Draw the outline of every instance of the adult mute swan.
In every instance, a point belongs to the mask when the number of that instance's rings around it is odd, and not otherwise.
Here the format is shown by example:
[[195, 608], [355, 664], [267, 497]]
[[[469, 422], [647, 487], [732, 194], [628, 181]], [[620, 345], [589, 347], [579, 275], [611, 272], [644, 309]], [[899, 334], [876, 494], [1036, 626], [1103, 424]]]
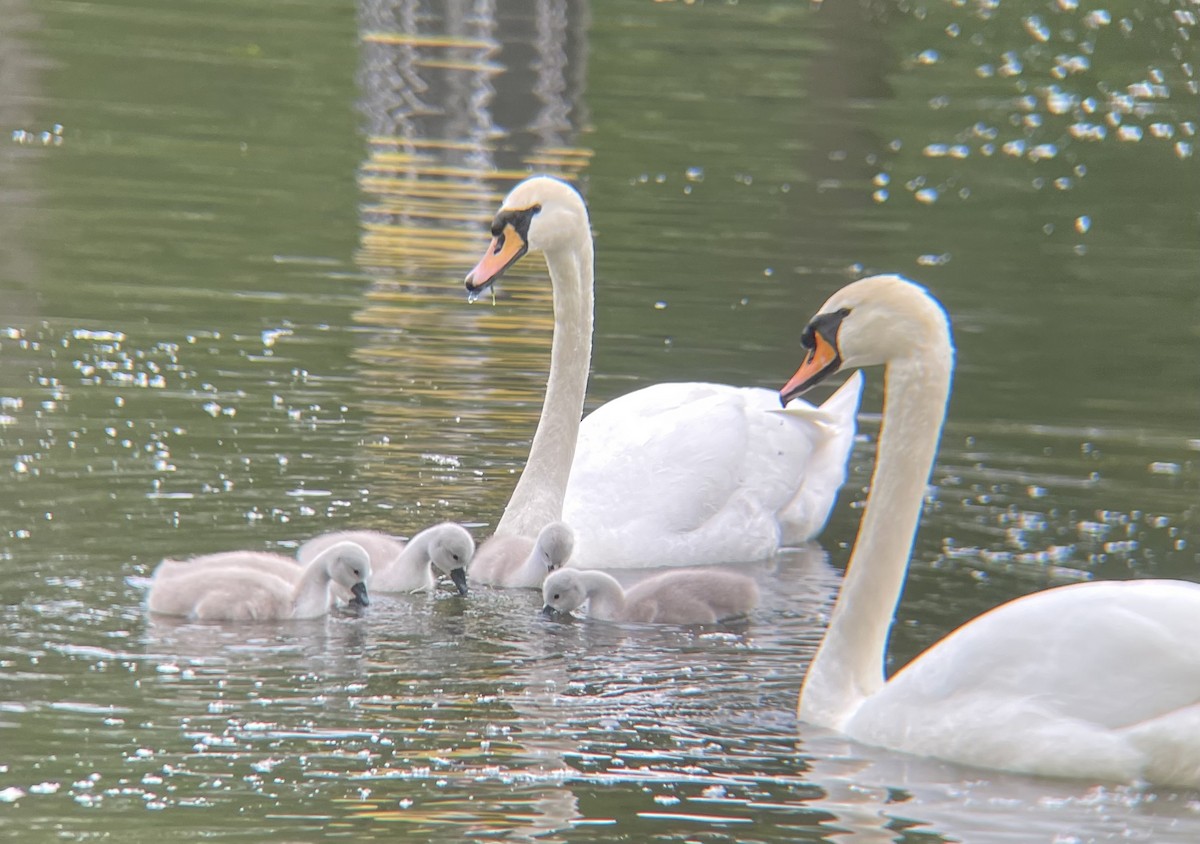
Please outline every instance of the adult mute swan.
[[301, 563], [308, 563], [326, 548], [341, 541], [354, 541], [368, 551], [372, 567], [371, 591], [387, 593], [416, 592], [432, 592], [436, 587], [437, 578], [434, 570], [448, 574], [461, 596], [468, 593], [466, 569], [471, 563], [476, 548], [473, 539], [467, 529], [456, 523], [446, 522], [422, 530], [406, 542], [379, 531], [365, 530], [339, 531], [320, 535], [305, 542], [296, 552]]
[[884, 412], [868, 502], [829, 626], [802, 686], [798, 712], [800, 720], [837, 730], [860, 742], [981, 767], [1037, 775], [1200, 787], [1200, 585], [1170, 580], [1091, 582], [1050, 589], [1013, 600], [959, 627], [885, 681], [883, 665], [888, 632], [900, 597], [924, 495], [941, 432], [951, 381], [953, 350], [946, 313], [922, 287], [897, 276], [878, 276], [855, 281], [832, 296], [803, 331], [804, 362], [780, 393], [785, 402], [842, 368], [885, 364]]
[[758, 604], [759, 592], [754, 580], [744, 575], [725, 571], [705, 569], [679, 569], [653, 576], [625, 590], [614, 577], [602, 571], [587, 571], [567, 568], [548, 574], [543, 585], [544, 612], [549, 615], [564, 614], [587, 604], [589, 617], [614, 621], [686, 624], [710, 624], [746, 615]]
[[571, 557], [574, 545], [574, 533], [570, 526], [560, 520], [545, 525], [533, 542], [526, 537], [511, 535], [498, 535], [485, 544], [477, 562], [471, 566], [470, 579], [489, 585], [514, 588], [539, 588], [548, 574], [564, 566]]
[[270, 571], [265, 563], [241, 560], [228, 565], [165, 561], [155, 570], [147, 600], [149, 612], [201, 620], [272, 620], [317, 618], [326, 615], [331, 603], [330, 588], [333, 583], [353, 596], [355, 604], [368, 605], [366, 583], [371, 574], [369, 555], [361, 546], [352, 542], [342, 542], [329, 547], [291, 578]]
[[542, 175], [523, 181], [506, 197], [492, 224], [493, 242], [465, 282], [475, 298], [528, 251], [544, 253], [552, 284], [555, 322], [548, 381], [542, 412], [526, 465], [496, 529], [496, 537], [515, 536], [532, 539], [545, 524], [561, 518], [575, 530], [577, 540], [571, 566], [586, 568], [631, 567], [745, 562], [767, 558], [782, 545], [799, 544], [821, 531], [843, 479], [854, 433], [862, 380], [854, 378], [818, 409], [799, 401], [792, 415], [769, 413], [779, 405], [775, 391], [704, 383], [668, 383], [649, 386], [609, 402], [580, 422], [590, 362], [593, 312], [593, 246], [586, 205], [570, 184]]

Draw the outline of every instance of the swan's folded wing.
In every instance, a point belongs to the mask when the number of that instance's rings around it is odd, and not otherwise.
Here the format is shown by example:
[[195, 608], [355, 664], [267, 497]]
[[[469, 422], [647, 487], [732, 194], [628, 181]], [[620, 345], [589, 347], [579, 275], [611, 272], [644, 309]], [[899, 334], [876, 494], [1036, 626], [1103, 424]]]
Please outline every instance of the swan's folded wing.
[[992, 610], [955, 631], [903, 669], [857, 711], [846, 731], [859, 740], [983, 766], [1058, 775], [1079, 769], [1108, 770], [1117, 780], [1138, 776], [1141, 754], [1136, 741], [1141, 727], [1197, 707], [1200, 695], [1200, 586], [1173, 581], [1104, 582], [1077, 584], [1030, 595]]
[[617, 567], [742, 562], [770, 557], [780, 543], [779, 511], [794, 499], [814, 449], [828, 437], [822, 426], [764, 412], [779, 403], [774, 391], [695, 383], [657, 384], [606, 403], [583, 421], [564, 506], [564, 518], [579, 534], [572, 565], [587, 567]]

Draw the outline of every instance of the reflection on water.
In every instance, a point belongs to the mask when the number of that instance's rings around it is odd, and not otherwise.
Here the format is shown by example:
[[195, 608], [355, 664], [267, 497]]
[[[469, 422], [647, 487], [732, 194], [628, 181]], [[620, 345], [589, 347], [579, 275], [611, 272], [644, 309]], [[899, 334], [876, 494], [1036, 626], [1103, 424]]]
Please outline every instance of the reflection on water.
[[[356, 321], [374, 330], [356, 355], [362, 363], [360, 392], [372, 412], [369, 424], [377, 434], [370, 466], [384, 470], [368, 474], [373, 489], [391, 490], [397, 482], [389, 467], [411, 455], [409, 436], [394, 438], [398, 430], [440, 443], [438, 451], [422, 456], [433, 464], [422, 480], [424, 506], [441, 507], [465, 478], [490, 480], [487, 463], [465, 464], [461, 455], [486, 453], [503, 466], [493, 497], [508, 496], [510, 466], [519, 465], [527, 450], [524, 443], [486, 436], [486, 431], [536, 425], [531, 410], [539, 404], [552, 321], [548, 285], [543, 285], [518, 309], [464, 308], [462, 279], [487, 245], [487, 223], [510, 186], [534, 169], [575, 180], [586, 166], [592, 151], [574, 145], [587, 119], [583, 95], [586, 78], [588, 7], [582, 0], [539, 3], [527, 9], [486, 3], [452, 3], [436, 13], [417, 2], [372, 2], [360, 7], [362, 108], [367, 117], [368, 157], [361, 168], [363, 238], [357, 259], [373, 280], [365, 308], [355, 314]], [[400, 403], [372, 401], [381, 394], [405, 396]]]
[[893, 670], [958, 624], [1012, 596], [1076, 579], [1160, 575], [1195, 578], [1198, 545], [1195, 332], [1195, 14], [1182, 2], [1104, 10], [1082, 4], [685, 4], [537, 2], [522, 10], [494, 3], [361, 2], [356, 14], [312, 0], [259, 10], [217, 2], [203, 16], [120, 1], [86, 9], [7, 1], [0, 12], [0, 455], [3, 576], [0, 593], [0, 832], [23, 838], [315, 838], [559, 841], [1195, 841], [1200, 835], [1197, 794], [1015, 778], [878, 752], [796, 724], [795, 698], [853, 539], [877, 431], [878, 378], [872, 382], [850, 481], [821, 544], [756, 568], [765, 603], [746, 628], [692, 630], [541, 620], [533, 591], [380, 597], [363, 616], [237, 628], [146, 619], [141, 582], [159, 558], [240, 547], [286, 549], [330, 526], [375, 526], [408, 533], [441, 518], [463, 519], [488, 532], [528, 451], [548, 363], [550, 290], [536, 261], [513, 275], [496, 302], [465, 303], [461, 280], [486, 244], [486, 223], [509, 185], [531, 168], [561, 173], [585, 187], [598, 240], [597, 344], [589, 406], [648, 381], [698, 378], [775, 387], [793, 368], [797, 329], [831, 290], [868, 268], [910, 271], [930, 283], [953, 313], [961, 368], [890, 657]]

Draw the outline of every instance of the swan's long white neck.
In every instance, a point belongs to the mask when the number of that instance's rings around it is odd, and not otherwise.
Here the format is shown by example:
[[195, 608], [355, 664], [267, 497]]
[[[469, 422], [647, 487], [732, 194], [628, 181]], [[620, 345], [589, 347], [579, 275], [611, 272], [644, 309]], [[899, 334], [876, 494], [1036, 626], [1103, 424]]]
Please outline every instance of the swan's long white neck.
[[950, 387], [953, 354], [944, 330], [939, 339], [918, 347], [911, 356], [892, 360], [887, 367], [884, 412], [868, 502], [846, 573], [824, 640], [806, 675], [799, 704], [799, 718], [806, 722], [840, 730], [865, 699], [884, 685], [884, 657], [888, 636], [904, 583], [927, 484], [937, 450]]
[[548, 381], [540, 420], [533, 439], [526, 465], [495, 532], [535, 537], [547, 523], [560, 519], [581, 420], [590, 363], [593, 320], [593, 250], [590, 232], [585, 229], [574, 239], [573, 248], [545, 252], [552, 283], [555, 324]]
[[583, 570], [577, 574], [584, 585], [588, 596], [588, 616], [601, 620], [616, 620], [625, 605], [625, 592], [616, 579], [604, 572], [596, 570]]

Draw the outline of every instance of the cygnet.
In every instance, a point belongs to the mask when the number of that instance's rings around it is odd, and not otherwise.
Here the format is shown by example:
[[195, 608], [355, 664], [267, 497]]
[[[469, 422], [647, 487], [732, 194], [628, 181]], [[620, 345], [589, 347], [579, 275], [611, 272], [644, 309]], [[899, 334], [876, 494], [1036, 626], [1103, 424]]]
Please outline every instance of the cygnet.
[[467, 595], [467, 568], [471, 563], [475, 550], [475, 544], [469, 532], [458, 523], [446, 522], [428, 528], [418, 533], [407, 543], [383, 532], [366, 530], [333, 532], [315, 537], [300, 546], [296, 555], [304, 563], [332, 544], [341, 541], [353, 541], [363, 546], [370, 554], [373, 573], [371, 588], [373, 592], [411, 592], [434, 591], [437, 579], [434, 568], [449, 575], [460, 595]]
[[550, 574], [543, 583], [544, 612], [548, 615], [569, 613], [587, 603], [589, 617], [612, 621], [687, 624], [711, 624], [747, 615], [758, 604], [759, 590], [754, 580], [745, 575], [719, 570], [697, 569], [678, 569], [650, 577], [625, 591], [616, 579], [602, 571], [567, 568]]
[[336, 585], [352, 596], [352, 602], [365, 607], [369, 602], [366, 584], [371, 575], [370, 560], [365, 548], [353, 542], [340, 542], [327, 549], [305, 567], [289, 564], [299, 576], [283, 577], [285, 570], [274, 572], [268, 569], [281, 564], [267, 560], [256, 552], [230, 552], [224, 556], [230, 564], [188, 561], [165, 561], [156, 569], [147, 599], [149, 612], [201, 620], [272, 620], [317, 618], [327, 614], [331, 603], [331, 585]]
[[574, 547], [574, 532], [565, 522], [557, 521], [544, 525], [535, 540], [523, 536], [509, 535], [495, 535], [482, 545], [472, 563], [470, 574], [472, 580], [487, 585], [516, 588], [536, 588], [542, 585], [548, 573], [563, 567], [568, 562]]

